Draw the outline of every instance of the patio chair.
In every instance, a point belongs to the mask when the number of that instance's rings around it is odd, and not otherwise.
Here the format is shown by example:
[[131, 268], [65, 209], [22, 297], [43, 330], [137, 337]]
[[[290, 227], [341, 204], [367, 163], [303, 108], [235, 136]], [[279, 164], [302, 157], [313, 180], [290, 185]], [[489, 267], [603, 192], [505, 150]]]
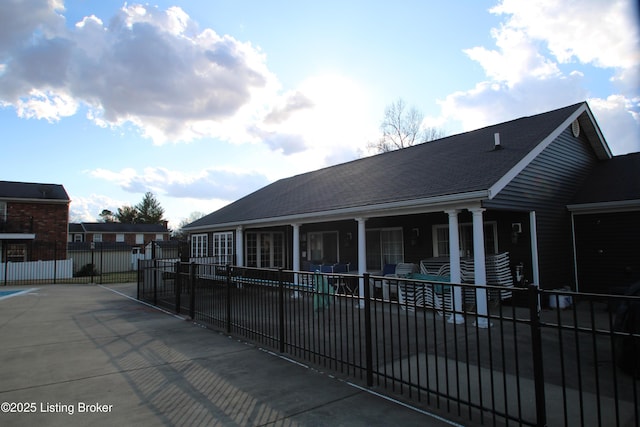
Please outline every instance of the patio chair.
[[[404, 281], [399, 282], [399, 300], [402, 305], [402, 308], [412, 310], [417, 307], [433, 308], [438, 314], [443, 315], [443, 310], [452, 311], [453, 307], [453, 302], [451, 292], [451, 286], [446, 283], [450, 281], [450, 276], [416, 273], [412, 273], [406, 276], [411, 279], [424, 281], [424, 283], [411, 281], [412, 282]], [[441, 284], [431, 282], [443, 282]]]
[[[407, 276], [409, 274], [414, 273], [418, 271], [418, 265], [411, 263], [400, 263], [395, 266], [393, 273], [389, 274], [384, 274], [385, 277], [392, 278], [399, 278]], [[398, 288], [400, 282], [392, 279], [382, 280], [381, 287], [382, 285], [383, 300], [389, 301], [392, 293], [399, 297], [399, 293]]]

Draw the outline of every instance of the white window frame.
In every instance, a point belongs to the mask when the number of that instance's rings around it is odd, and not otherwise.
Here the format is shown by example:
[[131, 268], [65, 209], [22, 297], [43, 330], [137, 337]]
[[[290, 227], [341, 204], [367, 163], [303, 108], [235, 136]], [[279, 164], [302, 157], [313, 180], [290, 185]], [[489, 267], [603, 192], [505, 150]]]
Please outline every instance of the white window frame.
[[245, 235], [245, 262], [247, 266], [261, 268], [285, 268], [285, 241], [283, 232], [247, 232]]
[[144, 244], [144, 234], [140, 233], [137, 233], [135, 237], [135, 243], [138, 244]]
[[221, 261], [228, 262], [232, 262], [234, 251], [233, 232], [220, 232], [216, 233], [213, 233], [213, 254], [214, 258], [217, 262]]
[[158, 233], [157, 235], [156, 233], [155, 240], [158, 241], [163, 241], [164, 239], [164, 234]]
[[83, 234], [77, 233], [73, 235], [73, 241], [76, 242], [83, 242], [84, 239], [82, 238], [85, 236], [81, 235]]
[[208, 234], [204, 233], [202, 234], [197, 234], [191, 235], [191, 257], [197, 258], [198, 257], [208, 257]]
[[102, 233], [94, 233], [92, 237], [92, 241], [95, 242], [101, 242], [103, 241], [103, 237]]
[[[446, 243], [447, 247], [449, 247], [449, 231], [448, 233], [449, 225], [447, 224], [437, 224], [432, 226], [432, 234], [433, 256], [436, 257], [440, 257], [449, 256], [449, 253], [441, 251], [439, 243]], [[459, 223], [459, 237], [460, 257], [471, 257], [473, 254], [473, 223]], [[488, 239], [487, 227], [491, 227], [490, 234], [493, 240], [493, 248], [485, 248], [486, 255], [498, 254], [498, 244], [497, 221], [486, 221], [483, 223], [485, 234], [485, 245]], [[443, 231], [442, 235], [446, 237], [445, 241], [440, 242], [438, 239], [438, 230]], [[465, 241], [465, 236], [471, 231], [471, 241]]]
[[6, 212], [7, 214], [7, 203], [3, 201], [0, 201], [0, 221], [6, 221], [7, 217]]
[[124, 233], [117, 233], [116, 236], [116, 242], [123, 242], [125, 241], [125, 237]]

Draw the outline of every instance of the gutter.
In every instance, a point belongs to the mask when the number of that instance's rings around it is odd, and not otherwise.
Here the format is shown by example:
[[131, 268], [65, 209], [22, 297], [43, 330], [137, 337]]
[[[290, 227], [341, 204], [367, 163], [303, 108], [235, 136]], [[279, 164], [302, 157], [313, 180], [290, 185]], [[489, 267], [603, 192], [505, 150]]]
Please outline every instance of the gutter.
[[567, 205], [567, 209], [571, 212], [577, 214], [601, 213], [608, 212], [622, 212], [640, 210], [640, 199], [636, 199], [634, 200], [611, 201], [603, 202], [597, 202]]
[[386, 216], [443, 211], [447, 205], [464, 203], [479, 205], [481, 201], [489, 198], [489, 190], [478, 190], [465, 193], [459, 193], [434, 197], [368, 205], [296, 214], [267, 218], [262, 218], [223, 223], [205, 225], [194, 227], [186, 227], [182, 229], [191, 232], [205, 230], [234, 228], [240, 226], [269, 226], [288, 225], [295, 223], [325, 222], [349, 219], [353, 219], [357, 217]]

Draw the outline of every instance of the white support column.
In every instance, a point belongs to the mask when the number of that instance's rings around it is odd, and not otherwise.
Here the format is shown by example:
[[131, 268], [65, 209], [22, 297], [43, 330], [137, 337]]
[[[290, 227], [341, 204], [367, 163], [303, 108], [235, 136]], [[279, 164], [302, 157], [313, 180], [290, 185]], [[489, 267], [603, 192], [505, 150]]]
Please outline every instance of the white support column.
[[[358, 226], [358, 275], [363, 276], [366, 271], [366, 228], [365, 224], [366, 222], [366, 218], [356, 218]], [[360, 308], [364, 308], [364, 278], [361, 277], [359, 281], [359, 292]]]
[[[293, 230], [292, 237], [293, 242], [292, 247], [293, 268], [294, 272], [294, 283], [297, 284], [299, 283], [299, 274], [296, 272], [300, 271], [300, 224], [295, 223], [291, 225]], [[297, 289], [296, 289], [293, 294], [293, 298], [299, 298], [299, 293]]]
[[[483, 216], [484, 208], [479, 208], [469, 209], [472, 214], [473, 220], [473, 236], [475, 284], [477, 285], [476, 292], [476, 302], [477, 312], [479, 316], [488, 316], [486, 281], [485, 250]], [[487, 328], [491, 325], [487, 317], [477, 319], [477, 326], [483, 328]]]
[[236, 264], [239, 266], [244, 266], [244, 247], [243, 230], [243, 226], [238, 226], [236, 229], [235, 244], [236, 242]]
[[[459, 236], [459, 231], [458, 218], [459, 210], [445, 210], [449, 217], [449, 237], [450, 279], [451, 283], [456, 284], [461, 283]], [[452, 286], [453, 298], [453, 304], [454, 312], [447, 321], [451, 323], [459, 324], [464, 323], [464, 318], [461, 313], [462, 311], [462, 289], [458, 286]]]
[[293, 254], [292, 253], [293, 261], [293, 271], [300, 271], [300, 224], [291, 224], [293, 231], [293, 237], [292, 235], [293, 242], [292, 246]]

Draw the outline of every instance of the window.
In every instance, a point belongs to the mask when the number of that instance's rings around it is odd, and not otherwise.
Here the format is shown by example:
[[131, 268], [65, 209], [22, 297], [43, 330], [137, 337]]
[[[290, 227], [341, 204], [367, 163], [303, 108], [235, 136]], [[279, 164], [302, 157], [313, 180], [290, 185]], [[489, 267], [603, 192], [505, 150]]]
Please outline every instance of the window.
[[93, 242], [102, 242], [102, 234], [100, 233], [97, 233], [93, 234]]
[[404, 261], [404, 253], [403, 234], [401, 228], [393, 228], [389, 229], [371, 229], [366, 231], [367, 267], [368, 270], [382, 270], [385, 264], [397, 264]]
[[135, 241], [136, 244], [143, 244], [144, 242], [144, 235], [142, 234], [136, 234]]
[[6, 202], [0, 201], [0, 222], [5, 222], [6, 220], [6, 213], [7, 207]]
[[214, 241], [213, 248], [213, 253], [216, 262], [221, 263], [232, 263], [234, 251], [233, 250], [233, 232], [224, 232], [222, 233], [214, 233], [213, 236]]
[[250, 232], [246, 234], [246, 262], [248, 267], [269, 268], [273, 268], [284, 267], [284, 235], [280, 232], [269, 233], [269, 232], [258, 233], [254, 232]]
[[123, 242], [125, 241], [125, 237], [123, 233], [119, 233], [117, 234], [116, 235], [116, 242]]
[[83, 235], [81, 234], [74, 234], [73, 237], [73, 241], [76, 242], [82, 242], [83, 240]]
[[191, 236], [191, 257], [204, 257], [208, 256], [208, 234], [197, 234]]
[[308, 233], [308, 260], [317, 264], [334, 264], [338, 262], [339, 258], [338, 235], [338, 231], [332, 231], [328, 232], [312, 232]]
[[[448, 225], [443, 224], [433, 225], [433, 251], [435, 257], [442, 256], [449, 256], [450, 252], [449, 245], [449, 230]], [[469, 223], [459, 224], [459, 244], [461, 257], [469, 257], [473, 256], [473, 226]], [[485, 252], [487, 255], [498, 254], [497, 223], [493, 221], [484, 223]]]
[[164, 239], [164, 235], [159, 233], [160, 234], [156, 234], [155, 239], [157, 241], [163, 241]]

